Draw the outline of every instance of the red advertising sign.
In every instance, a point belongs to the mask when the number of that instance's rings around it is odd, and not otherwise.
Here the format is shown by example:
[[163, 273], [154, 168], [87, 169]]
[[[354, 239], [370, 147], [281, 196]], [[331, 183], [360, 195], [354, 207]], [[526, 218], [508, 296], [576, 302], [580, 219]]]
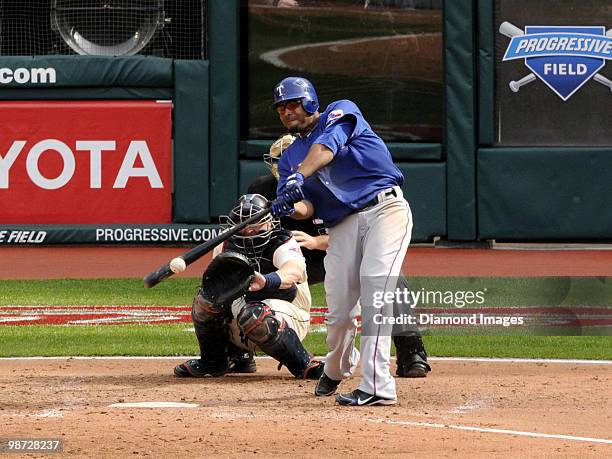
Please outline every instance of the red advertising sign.
[[30, 102], [0, 102], [0, 224], [85, 224], [170, 223], [172, 210], [171, 107], [170, 102], [140, 101], [34, 101]]

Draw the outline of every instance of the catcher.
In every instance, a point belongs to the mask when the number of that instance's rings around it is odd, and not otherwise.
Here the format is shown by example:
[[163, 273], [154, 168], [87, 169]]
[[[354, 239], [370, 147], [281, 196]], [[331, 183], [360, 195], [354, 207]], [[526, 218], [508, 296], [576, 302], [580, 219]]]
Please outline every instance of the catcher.
[[[221, 376], [230, 371], [230, 354], [242, 353], [247, 355], [258, 348], [279, 362], [279, 369], [284, 365], [296, 378], [318, 379], [323, 371], [323, 363], [315, 360], [301, 342], [307, 334], [310, 320], [311, 297], [307, 281], [305, 261], [298, 244], [289, 231], [280, 229], [279, 222], [268, 214], [256, 223], [248, 226], [223, 244], [215, 249], [213, 260], [203, 274], [202, 283], [192, 303], [192, 318], [202, 358], [189, 360], [175, 367], [174, 374], [179, 377]], [[227, 218], [226, 225], [236, 225], [268, 206], [268, 200], [259, 194], [248, 194], [241, 197]]]
[[[296, 220], [285, 217], [281, 219], [282, 227], [293, 230], [293, 235], [299, 243], [306, 259], [309, 281], [311, 285], [323, 281], [325, 274], [323, 261], [327, 247], [328, 236], [322, 224], [309, 220]], [[396, 373], [397, 377], [417, 378], [426, 377], [431, 368], [427, 360], [427, 354], [418, 327], [411, 325], [393, 327], [393, 340], [397, 350], [397, 366]], [[286, 134], [275, 141], [268, 152], [262, 156], [271, 173], [257, 178], [250, 185], [248, 193], [259, 193], [271, 200], [275, 198], [279, 175], [278, 170], [278, 162], [283, 152], [296, 139], [292, 134]], [[402, 274], [399, 278], [397, 287], [403, 290], [410, 290], [406, 277]], [[410, 312], [409, 305], [402, 305], [394, 304], [394, 311], [396, 316], [403, 312]], [[247, 364], [249, 356], [245, 355], [243, 360], [237, 359], [243, 366]]]

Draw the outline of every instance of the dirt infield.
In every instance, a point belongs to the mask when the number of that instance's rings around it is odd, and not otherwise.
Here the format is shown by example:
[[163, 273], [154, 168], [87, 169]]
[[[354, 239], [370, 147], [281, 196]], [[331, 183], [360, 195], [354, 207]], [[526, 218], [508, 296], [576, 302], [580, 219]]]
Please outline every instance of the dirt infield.
[[[396, 407], [350, 408], [335, 406], [332, 398], [317, 398], [312, 395], [314, 382], [294, 380], [285, 369], [277, 373], [273, 360], [259, 360], [257, 374], [189, 380], [172, 377], [172, 368], [180, 359], [83, 360], [79, 359], [0, 360], [0, 407], [1, 437], [60, 438], [64, 440], [64, 456], [123, 457], [136, 455], [165, 457], [174, 452], [182, 457], [203, 456], [287, 455], [328, 457], [342, 455], [397, 457], [527, 457], [559, 455], [566, 457], [610, 457], [612, 453], [610, 430], [612, 407], [609, 390], [612, 385], [612, 365], [592, 364], [467, 362], [463, 361], [437, 361], [429, 378], [419, 380], [397, 379], [399, 403]], [[192, 403], [196, 408], [118, 408], [110, 404], [146, 401]], [[357, 381], [344, 382], [340, 388], [352, 390]]]
[[[404, 272], [409, 276], [463, 276], [496, 277], [575, 276], [612, 276], [612, 250], [599, 251], [575, 250], [554, 251], [534, 250], [519, 250], [513, 251], [499, 250], [420, 248], [410, 248], [404, 262]], [[188, 248], [106, 247], [0, 247], [0, 279], [107, 278], [141, 278], [171, 259], [184, 253]], [[199, 277], [210, 259], [208, 255], [190, 266], [183, 276]]]
[[[11, 438], [63, 438], [65, 456], [84, 457], [168, 456], [173, 453], [183, 456], [283, 456], [486, 457], [548, 456], [577, 457], [612, 457], [612, 399], [612, 363], [490, 362], [433, 360], [433, 371], [426, 379], [397, 379], [399, 403], [396, 407], [345, 408], [334, 405], [333, 399], [313, 397], [314, 381], [296, 381], [284, 368], [280, 373], [271, 359], [258, 360], [258, 373], [194, 380], [175, 379], [171, 369], [183, 359], [0, 359], [0, 440]], [[408, 276], [612, 276], [612, 251], [508, 251], [412, 248], [403, 266]], [[5, 248], [0, 248], [0, 279], [140, 277], [187, 249], [177, 248], [56, 247], [48, 248]], [[128, 408], [109, 405], [132, 402], [176, 402], [193, 404], [194, 408]], [[209, 259], [201, 260], [187, 271], [188, 276], [198, 278]], [[357, 379], [343, 383], [342, 390], [353, 390]]]

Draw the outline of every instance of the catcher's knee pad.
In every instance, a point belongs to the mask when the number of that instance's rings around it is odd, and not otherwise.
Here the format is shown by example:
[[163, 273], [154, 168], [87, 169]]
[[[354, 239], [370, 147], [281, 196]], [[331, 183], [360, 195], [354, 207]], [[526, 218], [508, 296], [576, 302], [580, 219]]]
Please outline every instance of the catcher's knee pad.
[[237, 324], [243, 334], [260, 347], [273, 344], [279, 337], [279, 333], [286, 325], [284, 321], [280, 321], [276, 318], [268, 305], [262, 302], [249, 302], [240, 311], [237, 318]]
[[293, 329], [287, 326], [285, 321], [279, 320], [272, 312], [269, 305], [261, 302], [249, 302], [240, 312], [237, 318], [239, 328], [246, 337], [258, 345], [262, 351], [280, 362], [280, 366], [285, 365], [294, 376], [301, 378], [307, 378], [313, 367], [311, 355], [304, 347], [296, 333]]

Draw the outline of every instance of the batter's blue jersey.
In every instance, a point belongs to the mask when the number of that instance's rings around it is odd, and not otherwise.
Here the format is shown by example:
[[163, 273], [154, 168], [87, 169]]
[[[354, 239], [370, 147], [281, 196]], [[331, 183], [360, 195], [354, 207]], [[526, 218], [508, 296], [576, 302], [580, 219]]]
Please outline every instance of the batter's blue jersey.
[[340, 100], [330, 104], [320, 116], [317, 126], [306, 136], [297, 138], [283, 153], [278, 166], [280, 177], [277, 192], [282, 192], [288, 176], [297, 171], [299, 165], [305, 158], [311, 146], [315, 143], [325, 145], [334, 153], [334, 160], [306, 180], [303, 189], [305, 198], [314, 205], [316, 216], [322, 219], [327, 227], [332, 227], [348, 215], [362, 208], [380, 192], [394, 186], [401, 186], [405, 179], [398, 168], [394, 165], [389, 151], [381, 138], [375, 134], [355, 104], [348, 100]]

